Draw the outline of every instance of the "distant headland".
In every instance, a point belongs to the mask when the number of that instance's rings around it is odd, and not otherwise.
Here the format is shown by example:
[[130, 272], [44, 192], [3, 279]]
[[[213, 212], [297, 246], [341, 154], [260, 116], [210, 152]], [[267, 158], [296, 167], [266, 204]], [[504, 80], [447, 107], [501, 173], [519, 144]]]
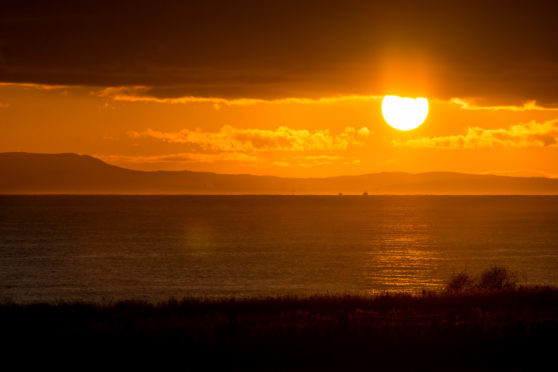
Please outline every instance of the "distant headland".
[[0, 194], [226, 194], [333, 195], [486, 195], [558, 195], [558, 179], [539, 177], [515, 177], [492, 175], [479, 175], [445, 172], [434, 172], [415, 174], [399, 172], [380, 173], [322, 178], [288, 178], [242, 174], [238, 175], [185, 171], [142, 171], [127, 169], [111, 165], [91, 156], [70, 153], [56, 154], [47, 154], [16, 152], [0, 153]]

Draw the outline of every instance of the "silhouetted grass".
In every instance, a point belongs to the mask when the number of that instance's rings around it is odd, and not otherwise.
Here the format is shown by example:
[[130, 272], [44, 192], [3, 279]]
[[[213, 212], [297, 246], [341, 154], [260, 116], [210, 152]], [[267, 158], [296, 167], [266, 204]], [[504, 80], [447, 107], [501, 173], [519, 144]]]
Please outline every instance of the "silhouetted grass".
[[425, 293], [419, 296], [386, 294], [378, 296], [333, 296], [293, 297], [216, 300], [185, 299], [156, 304], [132, 301], [101, 305], [86, 303], [35, 304], [27, 305], [5, 303], [0, 306], [0, 329], [5, 355], [27, 354], [78, 358], [90, 364], [116, 357], [128, 367], [132, 364], [179, 362], [182, 367], [198, 368], [202, 367], [275, 369], [292, 368], [382, 368], [453, 367], [475, 368], [510, 367], [535, 368], [544, 362], [553, 360], [558, 337], [558, 288], [509, 288], [503, 285], [500, 291], [477, 291], [454, 293]]

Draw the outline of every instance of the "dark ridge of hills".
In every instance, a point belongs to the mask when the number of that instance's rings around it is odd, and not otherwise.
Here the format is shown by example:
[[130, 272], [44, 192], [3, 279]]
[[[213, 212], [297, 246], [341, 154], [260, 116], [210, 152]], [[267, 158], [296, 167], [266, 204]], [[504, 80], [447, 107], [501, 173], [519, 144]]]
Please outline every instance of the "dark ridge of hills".
[[287, 178], [268, 176], [218, 174], [206, 172], [178, 171], [139, 171], [117, 167], [90, 156], [70, 153], [58, 154], [43, 154], [16, 152], [0, 153], [0, 194], [339, 194], [361, 194], [365, 192], [372, 194], [451, 194], [459, 195], [496, 194], [508, 195], [513, 194], [558, 194], [558, 179], [535, 177], [530, 178], [489, 175], [477, 175], [446, 172], [435, 172], [416, 174], [393, 172], [323, 178]]

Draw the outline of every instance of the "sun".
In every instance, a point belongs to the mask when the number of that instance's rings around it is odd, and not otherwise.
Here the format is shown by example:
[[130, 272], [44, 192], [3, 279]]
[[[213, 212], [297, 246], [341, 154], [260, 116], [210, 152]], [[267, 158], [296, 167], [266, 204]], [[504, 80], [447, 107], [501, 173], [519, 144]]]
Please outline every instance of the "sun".
[[426, 98], [406, 98], [388, 95], [383, 98], [382, 105], [382, 113], [385, 120], [389, 125], [396, 129], [406, 131], [414, 129], [421, 125], [425, 120], [427, 116], [429, 108], [428, 102]]

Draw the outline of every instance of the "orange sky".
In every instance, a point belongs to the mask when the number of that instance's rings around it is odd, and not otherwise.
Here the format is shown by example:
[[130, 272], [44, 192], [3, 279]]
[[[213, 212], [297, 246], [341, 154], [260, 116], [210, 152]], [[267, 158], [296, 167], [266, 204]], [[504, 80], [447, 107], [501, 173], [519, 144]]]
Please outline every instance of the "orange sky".
[[[236, 3], [217, 0], [197, 3], [169, 2], [154, 8], [151, 3], [123, 1], [114, 7], [111, 2], [78, 3], [65, 1], [14, 3], [4, 9], [0, 19], [0, 152], [17, 151], [54, 153], [69, 152], [93, 155], [115, 165], [144, 170], [164, 169], [319, 177], [389, 171], [423, 172], [432, 171], [558, 176], [558, 54], [552, 46], [558, 36], [554, 18], [556, 3], [537, 0], [529, 7], [493, 1], [445, 2], [377, 2], [345, 1], [265, 2], [247, 1]], [[430, 112], [423, 126], [408, 132], [395, 131], [382, 120], [381, 99], [385, 94], [429, 98]]]
[[429, 116], [420, 128], [407, 132], [399, 131], [387, 125], [381, 116], [381, 96], [352, 96], [323, 99], [291, 99], [271, 101], [239, 101], [186, 99], [154, 102], [140, 101], [112, 92], [83, 87], [49, 87], [30, 85], [5, 84], [0, 87], [1, 150], [51, 153], [70, 152], [94, 155], [110, 163], [130, 168], [148, 170], [160, 169], [177, 170], [183, 169], [229, 173], [271, 174], [285, 176], [327, 176], [388, 171], [424, 172], [429, 171], [452, 171], [476, 173], [510, 173], [558, 175], [558, 109], [527, 106], [476, 107], [464, 101], [431, 99]]

